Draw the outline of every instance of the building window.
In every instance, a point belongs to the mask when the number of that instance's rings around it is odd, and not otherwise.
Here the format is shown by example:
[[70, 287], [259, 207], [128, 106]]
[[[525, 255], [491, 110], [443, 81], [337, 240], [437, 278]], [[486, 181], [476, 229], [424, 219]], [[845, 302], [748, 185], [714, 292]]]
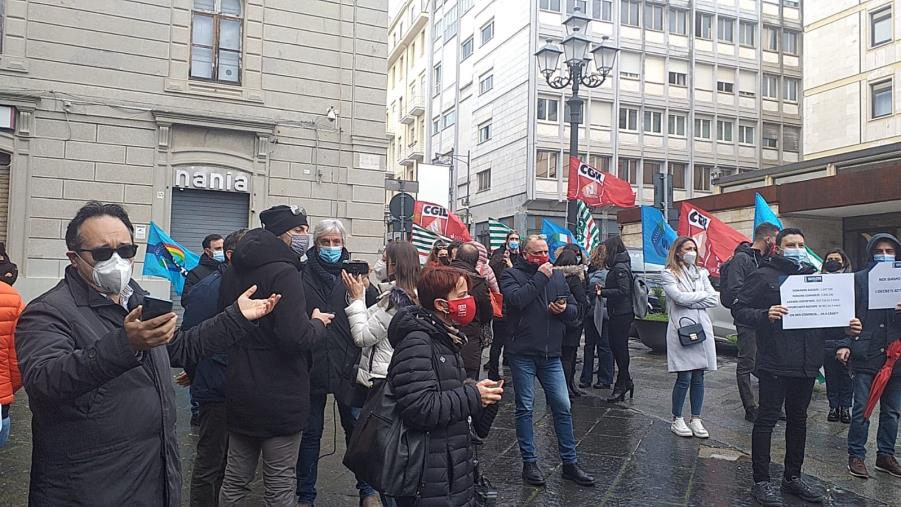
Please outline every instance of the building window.
[[644, 110], [643, 129], [645, 133], [658, 134], [662, 134], [662, 112], [654, 111]]
[[610, 166], [610, 156], [593, 154], [588, 156], [588, 164], [593, 168], [600, 171], [605, 172], [609, 172]]
[[734, 43], [734, 25], [735, 19], [723, 17], [719, 16], [717, 21], [718, 35], [718, 41], [721, 42]]
[[648, 185], [653, 185], [655, 177], [657, 174], [661, 173], [661, 169], [662, 165], [661, 162], [644, 160], [643, 165], [643, 173], [642, 178], [643, 184]]
[[545, 179], [556, 180], [559, 161], [559, 153], [556, 151], [550, 151], [540, 150], [537, 152], [536, 171], [536, 178], [541, 179]]
[[870, 45], [873, 47], [883, 44], [892, 40], [892, 11], [890, 6], [884, 9], [881, 9], [870, 14]]
[[756, 47], [756, 24], [742, 21], [739, 26], [739, 42], [741, 46], [753, 48]]
[[443, 114], [443, 128], [447, 128], [452, 126], [455, 124], [456, 118], [455, 110], [451, 109]]
[[778, 149], [779, 127], [777, 124], [767, 124], [763, 124], [762, 139], [762, 146], [765, 148], [774, 149]]
[[192, 15], [191, 48], [190, 78], [228, 84], [240, 84], [242, 43], [242, 0], [194, 0]]
[[670, 8], [668, 18], [668, 26], [670, 34], [681, 35], [687, 35], [687, 19], [688, 11]]
[[624, 25], [638, 27], [640, 26], [640, 0], [621, 0], [621, 9], [620, 13], [621, 19], [621, 24]]
[[580, 14], [586, 16], [588, 15], [587, 8], [587, 0], [566, 0], [566, 13], [571, 14], [575, 13], [576, 9], [578, 8]]
[[800, 128], [785, 125], [787, 126], [783, 126], [783, 151], [789, 152], [800, 153]]
[[674, 189], [685, 189], [685, 181], [686, 163], [670, 162], [668, 165], [668, 171], [671, 176], [672, 174], [672, 185]]
[[473, 37], [471, 36], [465, 40], [464, 40], [461, 46], [461, 61], [464, 61], [472, 55], [474, 51], [474, 44]]
[[561, 4], [561, 0], [539, 0], [539, 8], [542, 10], [556, 12], [560, 12]]
[[763, 26], [763, 32], [762, 37], [763, 49], [767, 51], [776, 52], [778, 51], [778, 28], [769, 26]]
[[746, 145], [755, 145], [755, 127], [748, 125], [739, 125], [739, 143]]
[[477, 180], [477, 192], [483, 192], [489, 190], [491, 185], [491, 169], [480, 171], [476, 174]]
[[458, 9], [461, 16], [470, 10], [474, 4], [474, 0], [460, 0], [458, 3]]
[[668, 135], [678, 137], [685, 137], [686, 133], [686, 116], [681, 114], [668, 114]]
[[493, 74], [489, 73], [480, 77], [479, 86], [479, 95], [483, 94], [493, 89]]
[[638, 131], [638, 110], [636, 109], [622, 107], [619, 112], [619, 130]]
[[695, 27], [695, 36], [698, 38], [710, 40], [712, 39], [712, 23], [713, 15], [700, 12], [696, 12]]
[[726, 120], [717, 120], [717, 141], [723, 142], [727, 142], [731, 143], [733, 139], [734, 122]]
[[875, 119], [891, 115], [892, 113], [892, 80], [871, 84], [871, 117]]
[[723, 93], [734, 94], [734, 83], [722, 81], [717, 81], [717, 91]]
[[670, 85], [685, 87], [686, 85], [687, 76], [685, 73], [670, 71], [668, 74], [668, 81]]
[[483, 123], [479, 125], [478, 130], [478, 142], [483, 143], [491, 139], [492, 133], [492, 125], [490, 121]]
[[787, 7], [796, 8], [798, 8], [800, 4], [800, 0], [782, 0], [782, 4]]
[[663, 31], [663, 12], [665, 6], [651, 3], [646, 3], [644, 9], [644, 27], [650, 30], [659, 31]]
[[624, 158], [620, 158], [618, 162], [617, 176], [622, 179], [632, 184], [637, 184], [638, 178], [639, 159]]
[[442, 79], [442, 72], [441, 63], [434, 65], [433, 72], [433, 95], [437, 95], [440, 94], [442, 87], [441, 81]]
[[710, 186], [712, 167], [700, 165], [695, 165], [694, 168], [694, 185], [693, 183], [694, 190], [701, 191], [710, 191]]
[[559, 100], [556, 98], [545, 98], [539, 97], [537, 105], [537, 119], [541, 121], [558, 122], [558, 112]]
[[791, 78], [783, 77], [784, 87], [784, 100], [788, 102], [798, 102], [798, 95], [800, 84], [800, 80]]
[[785, 54], [794, 55], [799, 55], [798, 48], [799, 33], [794, 31], [784, 30], [783, 33], [783, 50]]
[[702, 118], [695, 118], [694, 123], [694, 138], [702, 140], [711, 140], [711, 120]]
[[612, 20], [612, 0], [592, 0], [592, 17], [597, 20], [608, 21], [608, 22]]
[[771, 99], [778, 100], [778, 89], [779, 77], [774, 75], [770, 75], [764, 74], [762, 84], [762, 97]]
[[484, 45], [494, 38], [494, 21], [492, 20], [487, 23], [483, 25], [480, 31], [481, 39], [481, 45]]
[[432, 123], [432, 133], [434, 134], [438, 133], [441, 129], [441, 117], [437, 116], [433, 118]]
[[458, 23], [457, 12], [457, 6], [449, 7], [444, 19], [444, 40], [449, 41], [457, 32]]

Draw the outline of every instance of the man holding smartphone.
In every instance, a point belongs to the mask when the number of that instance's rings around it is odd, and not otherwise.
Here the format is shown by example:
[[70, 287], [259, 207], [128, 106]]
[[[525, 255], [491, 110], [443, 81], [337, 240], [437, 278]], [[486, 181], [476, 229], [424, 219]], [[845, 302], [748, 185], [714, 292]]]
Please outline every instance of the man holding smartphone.
[[573, 432], [571, 408], [566, 381], [560, 357], [566, 322], [576, 318], [579, 310], [562, 273], [554, 270], [549, 260], [547, 241], [541, 236], [528, 236], [523, 248], [523, 257], [516, 257], [512, 268], [505, 270], [501, 279], [501, 290], [504, 296], [512, 329], [512, 340], [507, 346], [507, 357], [512, 374], [515, 398], [515, 421], [517, 437], [523, 461], [523, 481], [535, 486], [543, 486], [546, 480], [538, 466], [532, 419], [534, 395], [534, 381], [537, 376], [543, 388], [553, 415], [554, 427], [563, 464], [562, 477], [583, 486], [594, 486], [594, 479], [577, 464], [576, 443]]
[[30, 505], [180, 505], [181, 475], [176, 428], [176, 408], [170, 368], [225, 350], [257, 328], [251, 321], [269, 314], [280, 299], [276, 294], [261, 300], [249, 300], [256, 287], [245, 288], [235, 304], [229, 305], [222, 313], [189, 330], [176, 330], [176, 315], [172, 312], [145, 320], [141, 305], [146, 292], [130, 277], [138, 247], [133, 238], [134, 228], [122, 206], [91, 201], [84, 205], [67, 226], [65, 237], [69, 262], [64, 278], [53, 288], [31, 302], [20, 317], [16, 332], [16, 350], [32, 414], [33, 461], [31, 471], [29, 501]]

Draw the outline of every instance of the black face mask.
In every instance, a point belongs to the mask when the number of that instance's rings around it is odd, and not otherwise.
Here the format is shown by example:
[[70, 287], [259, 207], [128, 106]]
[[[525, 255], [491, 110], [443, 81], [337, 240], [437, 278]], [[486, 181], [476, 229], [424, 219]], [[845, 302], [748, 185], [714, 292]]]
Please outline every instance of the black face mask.
[[826, 272], [832, 273], [839, 272], [843, 267], [842, 262], [832, 259], [824, 262], [823, 267]]
[[438, 260], [441, 264], [445, 266], [449, 266], [450, 264], [450, 258], [448, 257], [439, 257]]

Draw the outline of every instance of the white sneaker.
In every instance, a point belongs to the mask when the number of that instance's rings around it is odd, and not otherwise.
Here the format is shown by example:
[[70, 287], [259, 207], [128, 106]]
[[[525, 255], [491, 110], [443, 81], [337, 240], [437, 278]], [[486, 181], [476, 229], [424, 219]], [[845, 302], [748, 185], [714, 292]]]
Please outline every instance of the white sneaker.
[[702, 424], [701, 420], [698, 418], [691, 418], [689, 425], [690, 431], [695, 437], [702, 438], [708, 438], [709, 434]]
[[675, 434], [682, 437], [692, 437], [693, 434], [692, 431], [686, 424], [683, 417], [674, 417], [671, 426], [671, 431]]

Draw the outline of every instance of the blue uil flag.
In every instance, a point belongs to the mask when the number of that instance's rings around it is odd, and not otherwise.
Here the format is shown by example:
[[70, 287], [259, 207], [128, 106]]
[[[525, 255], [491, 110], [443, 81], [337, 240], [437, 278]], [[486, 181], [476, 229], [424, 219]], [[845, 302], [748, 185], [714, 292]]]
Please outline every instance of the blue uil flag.
[[665, 265], [667, 255], [672, 243], [677, 239], [677, 233], [665, 220], [660, 210], [650, 206], [641, 206], [641, 213], [643, 253], [644, 263]]

